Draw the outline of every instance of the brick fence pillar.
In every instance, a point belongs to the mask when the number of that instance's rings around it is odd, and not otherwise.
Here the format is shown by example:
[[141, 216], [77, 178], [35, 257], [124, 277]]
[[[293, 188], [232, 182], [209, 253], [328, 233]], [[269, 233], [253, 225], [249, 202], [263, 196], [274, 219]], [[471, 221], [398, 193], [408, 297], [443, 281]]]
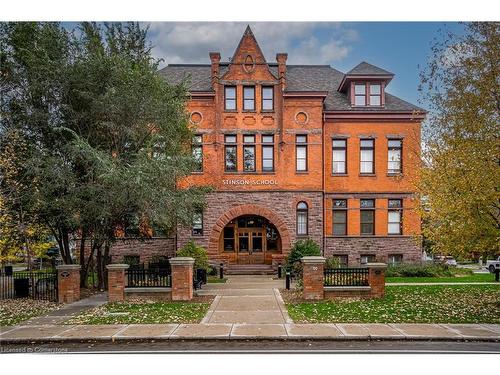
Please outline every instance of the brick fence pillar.
[[125, 270], [129, 268], [129, 264], [110, 264], [106, 266], [108, 273], [108, 302], [123, 302], [125, 299]]
[[307, 300], [318, 300], [324, 298], [324, 267], [326, 260], [324, 257], [318, 256], [307, 256], [300, 259], [303, 264], [303, 298]]
[[369, 263], [365, 266], [367, 266], [369, 270], [368, 277], [368, 282], [371, 289], [371, 296], [374, 298], [383, 298], [385, 294], [385, 272], [387, 268], [387, 264], [383, 263]]
[[182, 301], [191, 300], [193, 297], [193, 267], [195, 260], [189, 257], [177, 257], [169, 259], [171, 267], [172, 279], [172, 288], [171, 297], [173, 301]]
[[70, 264], [66, 265], [60, 265], [56, 267], [58, 275], [58, 303], [71, 303], [80, 300], [80, 265]]

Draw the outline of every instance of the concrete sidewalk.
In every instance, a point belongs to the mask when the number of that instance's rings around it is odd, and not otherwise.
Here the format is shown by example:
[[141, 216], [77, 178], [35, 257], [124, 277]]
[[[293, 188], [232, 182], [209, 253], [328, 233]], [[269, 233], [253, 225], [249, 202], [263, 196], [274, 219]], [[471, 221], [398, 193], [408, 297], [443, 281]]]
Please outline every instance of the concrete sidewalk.
[[500, 342], [500, 324], [495, 325], [491, 324], [244, 324], [211, 323], [205, 324], [99, 325], [42, 325], [18, 326], [1, 330], [0, 336], [0, 344], [21, 343], [100, 341], [110, 341], [153, 340], [157, 341], [166, 340], [238, 340], [261, 339], [284, 340], [425, 340], [456, 341], [491, 341]]

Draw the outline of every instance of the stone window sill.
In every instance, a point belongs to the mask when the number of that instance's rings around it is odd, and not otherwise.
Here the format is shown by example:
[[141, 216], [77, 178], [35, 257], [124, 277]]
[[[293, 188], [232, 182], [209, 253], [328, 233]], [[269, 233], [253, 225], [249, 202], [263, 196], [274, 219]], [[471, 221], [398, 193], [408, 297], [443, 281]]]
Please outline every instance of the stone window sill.
[[360, 172], [359, 177], [376, 177], [376, 174], [374, 173], [361, 173]]

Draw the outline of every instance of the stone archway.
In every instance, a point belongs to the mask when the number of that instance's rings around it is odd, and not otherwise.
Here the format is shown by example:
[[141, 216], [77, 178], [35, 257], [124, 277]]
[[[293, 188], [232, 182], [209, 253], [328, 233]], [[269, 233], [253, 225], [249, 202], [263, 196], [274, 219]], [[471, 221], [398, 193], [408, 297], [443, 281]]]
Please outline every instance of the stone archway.
[[246, 215], [256, 215], [261, 216], [270, 221], [277, 229], [281, 238], [282, 255], [287, 256], [291, 245], [290, 235], [285, 223], [277, 214], [267, 208], [251, 204], [246, 204], [244, 205], [240, 205], [232, 208], [223, 214], [216, 222], [212, 228], [209, 240], [208, 253], [217, 256], [219, 249], [219, 242], [221, 234], [225, 226], [232, 220], [238, 217]]

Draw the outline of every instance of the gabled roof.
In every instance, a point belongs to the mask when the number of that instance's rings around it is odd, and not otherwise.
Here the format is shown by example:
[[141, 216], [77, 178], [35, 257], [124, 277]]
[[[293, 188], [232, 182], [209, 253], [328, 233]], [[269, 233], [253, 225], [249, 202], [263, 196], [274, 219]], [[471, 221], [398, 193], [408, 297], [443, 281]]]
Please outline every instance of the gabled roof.
[[383, 69], [363, 61], [345, 74], [347, 75], [351, 75], [376, 76], [381, 75], [386, 76], [391, 75], [389, 76], [394, 76], [394, 74]]
[[[425, 112], [422, 108], [405, 101], [386, 92], [385, 108], [375, 107], [351, 107], [349, 99], [345, 93], [336, 91], [345, 76], [343, 73], [327, 65], [287, 65], [286, 81], [287, 83], [287, 91], [299, 92], [322, 91], [328, 91], [324, 104], [325, 111], [347, 111], [374, 112], [379, 111], [410, 112], [416, 111]], [[193, 92], [204, 91], [208, 92], [212, 91], [211, 82], [211, 66], [208, 64], [204, 65], [196, 64], [170, 64], [158, 72], [171, 84], [181, 84], [185, 79], [188, 89]], [[228, 69], [228, 63], [221, 63], [220, 68], [221, 74]], [[269, 64], [271, 72], [276, 73], [277, 68], [275, 63]]]
[[266, 63], [265, 57], [249, 25], [248, 24], [241, 38], [231, 60], [232, 61], [236, 61], [237, 58], [240, 53], [241, 55], [241, 49], [245, 39], [250, 38], [255, 45], [257, 51], [257, 55], [258, 57], [262, 57], [264, 63], [265, 61]]

